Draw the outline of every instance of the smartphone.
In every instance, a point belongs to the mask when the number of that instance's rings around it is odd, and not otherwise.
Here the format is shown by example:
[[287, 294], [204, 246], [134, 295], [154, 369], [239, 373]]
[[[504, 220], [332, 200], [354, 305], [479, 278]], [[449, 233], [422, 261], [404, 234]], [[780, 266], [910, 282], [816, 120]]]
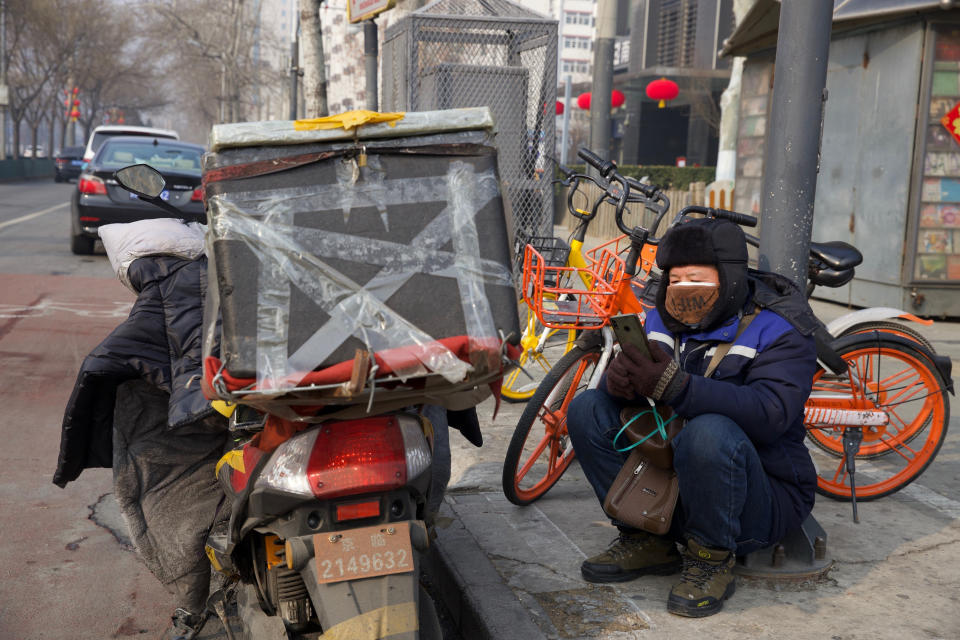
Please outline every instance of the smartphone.
[[641, 350], [646, 357], [652, 360], [649, 344], [643, 327], [637, 314], [622, 314], [611, 317], [611, 325], [619, 343], [624, 344], [630, 344]]

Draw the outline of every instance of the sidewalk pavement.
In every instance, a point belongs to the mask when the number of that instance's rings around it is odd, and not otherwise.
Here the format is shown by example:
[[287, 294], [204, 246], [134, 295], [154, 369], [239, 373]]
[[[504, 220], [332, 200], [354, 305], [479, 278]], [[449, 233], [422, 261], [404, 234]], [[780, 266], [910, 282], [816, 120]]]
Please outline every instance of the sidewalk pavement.
[[[616, 585], [592, 585], [582, 580], [579, 568], [583, 559], [603, 550], [617, 536], [575, 462], [547, 495], [528, 507], [515, 507], [504, 498], [501, 487], [502, 460], [524, 404], [502, 404], [495, 418], [492, 398], [479, 407], [485, 446], [477, 449], [455, 434], [450, 438], [453, 450], [453, 475], [439, 524], [431, 565], [434, 579], [464, 639], [528, 640], [585, 638], [611, 640], [640, 638], [699, 639], [812, 638], [838, 640], [922, 638], [930, 640], [960, 639], [960, 498], [955, 493], [960, 475], [960, 420], [952, 418], [946, 441], [935, 460], [918, 480], [892, 496], [859, 504], [860, 524], [853, 524], [850, 505], [819, 496], [813, 514], [827, 532], [827, 555], [835, 562], [824, 580], [814, 583], [778, 583], [739, 578], [736, 593], [716, 616], [700, 619], [682, 618], [666, 613], [666, 597], [676, 577], [647, 577]], [[919, 327], [938, 352], [952, 357], [955, 372], [960, 364], [960, 323], [938, 322], [931, 327]], [[814, 301], [815, 310], [825, 322], [849, 311], [839, 304]]]

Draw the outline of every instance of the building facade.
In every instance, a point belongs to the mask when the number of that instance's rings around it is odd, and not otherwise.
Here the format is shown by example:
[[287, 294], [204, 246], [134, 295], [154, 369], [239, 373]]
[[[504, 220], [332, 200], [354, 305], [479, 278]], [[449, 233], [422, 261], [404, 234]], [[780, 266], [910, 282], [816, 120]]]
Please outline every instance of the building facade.
[[[634, 0], [630, 4], [629, 54], [627, 60], [616, 66], [614, 84], [627, 96], [624, 112], [619, 115], [623, 137], [616, 155], [626, 164], [674, 164], [681, 157], [687, 165], [711, 166], [716, 162], [720, 113], [718, 99], [730, 80], [730, 60], [719, 58], [718, 53], [723, 42], [734, 30], [733, 0]], [[662, 108], [645, 94], [647, 84], [662, 77], [675, 81], [679, 88], [679, 96]]]
[[[892, 8], [882, 0], [861, 0], [836, 6], [828, 60], [820, 161], [814, 205], [813, 241], [844, 240], [859, 248], [865, 256], [852, 282], [839, 288], [818, 288], [815, 295], [850, 305], [896, 307], [931, 316], [960, 316], [960, 9], [945, 8], [937, 0], [916, 0]], [[735, 209], [759, 214], [763, 224], [763, 188], [766, 175], [767, 135], [771, 112], [779, 4], [773, 0], [760, 0], [723, 50], [732, 55], [745, 55], [740, 106]]]

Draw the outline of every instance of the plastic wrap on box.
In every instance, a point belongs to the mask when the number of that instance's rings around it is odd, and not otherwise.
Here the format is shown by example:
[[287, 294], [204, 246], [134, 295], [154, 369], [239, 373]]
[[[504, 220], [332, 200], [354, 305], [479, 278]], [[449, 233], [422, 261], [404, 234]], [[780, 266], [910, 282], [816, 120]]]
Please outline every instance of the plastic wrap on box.
[[[212, 139], [213, 152], [206, 157], [204, 178], [211, 233], [209, 239], [221, 325], [207, 327], [206, 344], [213, 344], [218, 328], [221, 333], [221, 379], [234, 382], [218, 389], [246, 402], [284, 398], [291, 403], [358, 403], [368, 399], [369, 391], [349, 397], [334, 397], [325, 390], [341, 381], [358, 349], [373, 353], [376, 369], [391, 382], [376, 392], [401, 404], [426, 393], [433, 401], [459, 391], [476, 395], [476, 386], [499, 377], [501, 337], [518, 334], [516, 295], [512, 285], [509, 225], [503, 212], [488, 110], [472, 109], [406, 115], [395, 127], [379, 123], [351, 131], [296, 131], [286, 123], [294, 143], [289, 142], [275, 123], [262, 132], [250, 124], [216, 126]], [[249, 393], [236, 393], [241, 380]]]

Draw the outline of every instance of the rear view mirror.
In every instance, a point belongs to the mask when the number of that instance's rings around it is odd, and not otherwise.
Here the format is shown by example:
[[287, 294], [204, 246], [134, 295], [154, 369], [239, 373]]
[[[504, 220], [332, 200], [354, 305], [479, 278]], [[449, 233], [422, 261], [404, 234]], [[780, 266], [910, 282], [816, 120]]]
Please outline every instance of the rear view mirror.
[[119, 169], [114, 173], [114, 177], [121, 187], [138, 195], [152, 199], [158, 198], [165, 187], [165, 181], [161, 173], [149, 165], [143, 164], [136, 164]]

